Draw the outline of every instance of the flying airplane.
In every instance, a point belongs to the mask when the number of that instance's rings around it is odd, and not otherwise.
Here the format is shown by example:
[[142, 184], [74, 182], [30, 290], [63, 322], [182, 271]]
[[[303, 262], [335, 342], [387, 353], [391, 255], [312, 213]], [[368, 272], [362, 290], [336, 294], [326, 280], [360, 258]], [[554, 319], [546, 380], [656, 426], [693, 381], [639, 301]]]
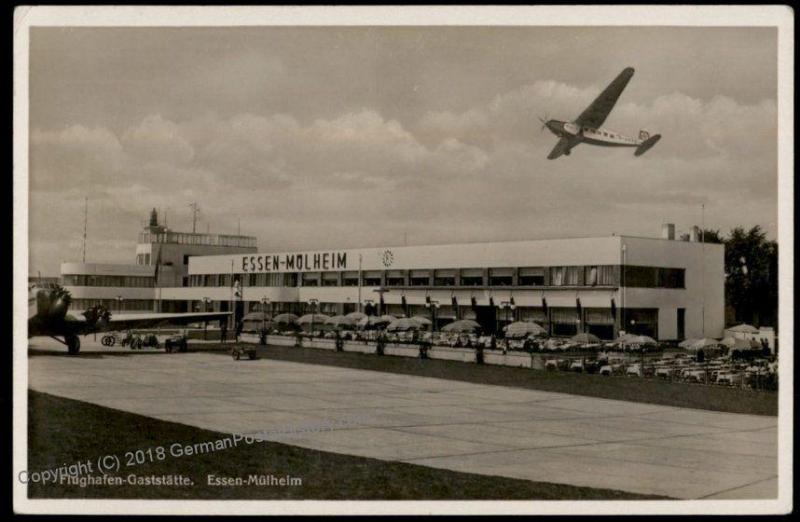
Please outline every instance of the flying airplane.
[[[226, 318], [232, 312], [188, 313], [168, 313], [112, 314], [102, 306], [96, 306], [84, 311], [79, 317], [68, 314], [71, 298], [69, 291], [56, 284], [34, 284], [29, 287], [29, 309], [28, 338], [39, 336], [49, 336], [66, 345], [70, 354], [78, 354], [80, 350], [80, 335], [100, 332], [126, 330], [133, 328], [147, 328], [165, 324], [180, 325]], [[63, 336], [64, 342], [57, 338]]]
[[622, 71], [596, 99], [572, 122], [568, 122], [545, 118], [540, 120], [543, 124], [542, 129], [546, 128], [560, 138], [556, 145], [547, 157], [552, 160], [564, 155], [569, 155], [572, 148], [581, 143], [610, 147], [636, 147], [634, 156], [640, 156], [655, 145], [662, 136], [658, 134], [652, 136], [646, 131], [640, 129], [639, 136], [635, 139], [601, 127], [634, 73], [634, 68], [628, 67]]

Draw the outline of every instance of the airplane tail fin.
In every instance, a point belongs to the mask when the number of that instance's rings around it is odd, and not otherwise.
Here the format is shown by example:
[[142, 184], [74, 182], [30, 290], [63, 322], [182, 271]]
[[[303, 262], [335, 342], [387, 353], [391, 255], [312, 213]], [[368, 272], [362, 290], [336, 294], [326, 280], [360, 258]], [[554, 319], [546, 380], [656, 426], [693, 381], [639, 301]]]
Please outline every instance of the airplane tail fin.
[[[638, 157], [642, 155], [655, 145], [660, 139], [662, 135], [658, 134], [651, 137], [649, 135], [646, 131], [640, 131], [640, 139], [646, 140], [640, 144], [636, 149], [634, 155]], [[647, 137], [642, 136], [646, 135]]]

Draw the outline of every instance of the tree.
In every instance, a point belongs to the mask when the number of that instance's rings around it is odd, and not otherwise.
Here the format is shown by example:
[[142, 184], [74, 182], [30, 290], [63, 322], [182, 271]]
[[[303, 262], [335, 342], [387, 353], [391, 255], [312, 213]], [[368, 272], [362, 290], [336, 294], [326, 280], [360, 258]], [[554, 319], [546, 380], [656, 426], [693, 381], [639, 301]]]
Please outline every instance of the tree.
[[720, 244], [724, 244], [725, 240], [721, 234], [720, 230], [704, 229], [701, 237], [703, 242], [708, 243]]
[[725, 240], [726, 301], [735, 311], [736, 322], [744, 322], [756, 325], [770, 325], [777, 326], [778, 268], [777, 259], [777, 242], [766, 240], [766, 235], [758, 225], [746, 231], [741, 227], [734, 228]]

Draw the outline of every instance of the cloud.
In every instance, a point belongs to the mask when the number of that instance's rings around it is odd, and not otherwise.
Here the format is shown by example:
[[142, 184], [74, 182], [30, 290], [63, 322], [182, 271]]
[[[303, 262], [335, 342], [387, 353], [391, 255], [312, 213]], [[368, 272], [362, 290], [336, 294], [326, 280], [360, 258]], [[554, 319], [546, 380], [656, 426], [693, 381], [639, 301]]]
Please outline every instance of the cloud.
[[30, 190], [58, 190], [75, 185], [98, 183], [103, 185], [121, 168], [123, 149], [117, 137], [105, 128], [89, 128], [82, 125], [74, 125], [62, 130], [33, 130], [30, 136]]
[[648, 103], [620, 102], [606, 122], [607, 127], [635, 136], [641, 127], [663, 135], [662, 141], [642, 158], [634, 158], [631, 149], [609, 149], [580, 145], [571, 155], [552, 162], [544, 159], [557, 139], [541, 128], [537, 115], [571, 120], [599, 93], [599, 87], [582, 89], [548, 79], [512, 89], [462, 111], [429, 111], [405, 125], [371, 107], [304, 121], [290, 114], [237, 113], [226, 116], [209, 113], [176, 122], [154, 113], [131, 123], [118, 135], [106, 128], [75, 125], [62, 130], [40, 129], [31, 133], [31, 260], [53, 272], [52, 252], [72, 252], [84, 194], [90, 196], [95, 241], [109, 241], [115, 253], [121, 241], [132, 240], [151, 206], [169, 211], [172, 228], [189, 229], [188, 202], [200, 202], [202, 220], [215, 232], [234, 232], [240, 219], [243, 233], [256, 234], [263, 250], [399, 244], [407, 232], [415, 243], [426, 243], [621, 233], [657, 235], [664, 220], [686, 227], [699, 221], [699, 204], [706, 204], [707, 225], [724, 231], [734, 226], [758, 223], [775, 232], [777, 107], [774, 100], [746, 103], [722, 95], [703, 101], [678, 92], [658, 96]]
[[174, 122], [163, 119], [160, 115], [148, 115], [139, 124], [126, 130], [122, 136], [121, 141], [127, 153], [143, 162], [152, 161], [161, 161], [169, 163], [182, 164], [188, 163], [194, 157], [194, 150], [191, 144], [181, 135], [178, 127]]

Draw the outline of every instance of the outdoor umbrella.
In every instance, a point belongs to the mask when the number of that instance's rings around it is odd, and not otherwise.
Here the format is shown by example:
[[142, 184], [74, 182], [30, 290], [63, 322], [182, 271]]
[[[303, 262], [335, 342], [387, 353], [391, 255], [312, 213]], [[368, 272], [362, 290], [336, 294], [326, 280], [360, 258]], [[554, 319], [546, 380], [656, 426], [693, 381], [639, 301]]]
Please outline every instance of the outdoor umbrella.
[[401, 318], [403, 319], [398, 319], [391, 323], [386, 327], [387, 331], [397, 331], [414, 330], [418, 330], [422, 329], [422, 325], [418, 322], [410, 318]]
[[298, 317], [294, 314], [288, 313], [283, 313], [277, 315], [273, 317], [272, 323], [277, 329], [282, 330], [290, 329], [296, 326]]
[[526, 337], [529, 335], [542, 335], [546, 334], [546, 329], [534, 322], [519, 321], [511, 323], [503, 328], [509, 338], [517, 338]]
[[460, 333], [473, 332], [481, 328], [479, 323], [472, 320], [460, 320], [447, 324], [442, 329], [443, 332], [455, 332]]
[[424, 316], [419, 315], [415, 315], [410, 318], [411, 319], [418, 322], [420, 325], [424, 326], [428, 326], [432, 325], [432, 321], [428, 318]]
[[656, 340], [648, 336], [642, 335], [640, 336], [636, 336], [634, 341], [636, 344], [645, 345], [656, 345], [658, 344]]
[[298, 318], [295, 314], [287, 313], [283, 313], [277, 315], [272, 319], [274, 324], [287, 325], [296, 324]]
[[362, 328], [379, 327], [384, 327], [397, 319], [392, 316], [385, 316], [387, 315], [379, 317], [375, 316], [369, 316], [363, 318], [357, 322], [358, 326]]
[[727, 337], [719, 343], [733, 350], [747, 350], [760, 347], [760, 345], [757, 341], [750, 339], [746, 339]]
[[352, 319], [356, 322], [361, 320], [366, 317], [367, 317], [367, 315], [361, 312], [355, 311], [356, 312], [351, 312], [347, 314], [345, 314], [345, 317]]
[[297, 319], [297, 324], [304, 328], [319, 330], [327, 328], [325, 323], [329, 318], [329, 316], [322, 314], [306, 314]]
[[728, 332], [756, 334], [759, 333], [759, 329], [753, 326], [748, 324], [743, 323], [736, 326], [727, 329]]
[[596, 336], [592, 334], [588, 333], [578, 333], [570, 338], [570, 341], [575, 343], [582, 344], [595, 344], [600, 343], [600, 339]]
[[691, 339], [686, 339], [678, 344], [679, 347], [685, 349], [690, 350], [694, 348], [694, 344], [701, 340], [702, 339], [693, 338], [689, 338]]
[[269, 314], [262, 312], [252, 312], [245, 315], [242, 319], [242, 327], [243, 331], [252, 331], [259, 330], [263, 327], [267, 327], [271, 325], [271, 320]]
[[315, 324], [324, 324], [330, 317], [324, 314], [316, 314], [312, 313], [310, 314], [306, 314], [302, 316], [297, 319], [297, 323], [301, 325], [310, 324], [313, 322]]
[[700, 339], [696, 339], [689, 349], [692, 350], [697, 350], [704, 349], [721, 346], [721, 342], [718, 340], [710, 338], [704, 338]]
[[325, 324], [339, 329], [350, 329], [355, 327], [357, 320], [353, 318], [347, 316], [337, 315], [328, 318], [325, 322]]
[[615, 339], [614, 344], [619, 344], [623, 345], [632, 344], [636, 343], [637, 336], [633, 334], [627, 334], [627, 333]]

